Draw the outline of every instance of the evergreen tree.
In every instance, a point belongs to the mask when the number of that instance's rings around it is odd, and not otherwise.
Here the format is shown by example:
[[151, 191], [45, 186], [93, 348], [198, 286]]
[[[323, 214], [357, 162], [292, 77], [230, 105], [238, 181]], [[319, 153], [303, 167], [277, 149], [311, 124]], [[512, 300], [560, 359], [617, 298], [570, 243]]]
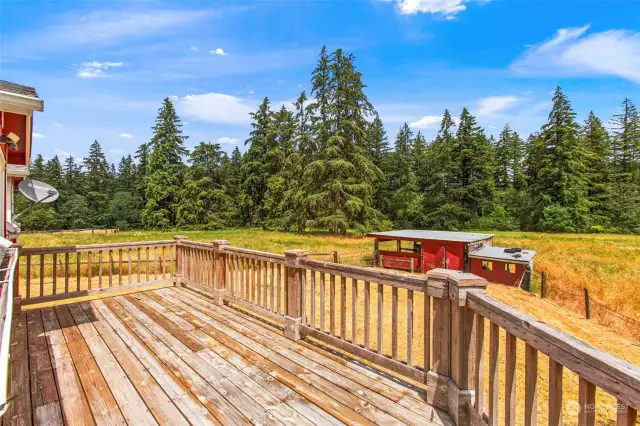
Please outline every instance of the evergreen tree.
[[227, 192], [228, 181], [225, 172], [229, 170], [226, 166], [230, 161], [227, 155], [221, 149], [219, 144], [201, 142], [192, 151], [189, 158], [190, 166], [185, 175], [184, 186], [180, 193], [180, 204], [177, 210], [177, 226], [183, 228], [220, 229], [232, 225], [235, 215], [235, 207], [232, 199]]
[[244, 143], [250, 146], [245, 156], [242, 169], [242, 187], [243, 191], [242, 202], [242, 214], [244, 223], [250, 226], [263, 226], [266, 218], [264, 207], [264, 200], [267, 189], [267, 180], [269, 176], [266, 160], [267, 152], [276, 145], [273, 140], [272, 123], [272, 116], [269, 100], [266, 96], [256, 112], [250, 114], [253, 121], [249, 139]]
[[[629, 98], [625, 98], [622, 105], [622, 113], [615, 115], [613, 120], [613, 150], [616, 173], [616, 181], [620, 181], [629, 182], [638, 177], [637, 170], [640, 164], [640, 116], [636, 107]], [[635, 181], [640, 185], [640, 180]]]
[[494, 165], [493, 151], [491, 145], [484, 132], [467, 109], [463, 108], [455, 140], [453, 146], [453, 160], [457, 170], [455, 178], [455, 198], [460, 202], [460, 209], [457, 215], [461, 226], [465, 223], [473, 221], [480, 217], [488, 215], [493, 211], [494, 181], [493, 182]]
[[414, 226], [414, 224], [422, 222], [422, 198], [419, 194], [414, 169], [413, 146], [413, 133], [406, 122], [398, 133], [395, 143], [395, 147], [392, 157], [392, 171], [390, 180], [391, 188], [391, 197], [388, 214], [388, 217], [393, 221], [396, 228], [409, 228]]
[[137, 149], [134, 157], [137, 161], [136, 172], [135, 179], [136, 177], [136, 184], [135, 186], [137, 195], [142, 201], [144, 206], [146, 204], [145, 192], [146, 188], [146, 180], [148, 165], [149, 155], [150, 151], [149, 147], [150, 147], [149, 143], [143, 143]]
[[108, 186], [110, 182], [110, 167], [99, 143], [96, 139], [90, 146], [88, 155], [83, 159], [83, 165], [85, 172], [84, 178], [85, 190], [84, 194], [89, 210], [88, 222], [93, 226], [105, 226], [107, 218], [106, 217], [108, 204], [110, 197], [108, 190]]
[[390, 186], [392, 159], [390, 153], [390, 148], [389, 143], [383, 123], [379, 116], [375, 113], [375, 118], [368, 127], [369, 156], [374, 166], [381, 170], [382, 176], [374, 186], [374, 196], [373, 204], [374, 208], [381, 212], [386, 212], [390, 211]]
[[183, 175], [185, 168], [182, 158], [186, 151], [184, 144], [186, 137], [182, 135], [181, 122], [175, 111], [173, 104], [169, 98], [165, 98], [160, 109], [153, 128], [154, 134], [151, 140], [145, 179], [145, 192], [146, 204], [142, 212], [142, 223], [149, 228], [168, 228], [174, 226], [177, 222], [178, 195], [182, 187]]
[[137, 170], [132, 156], [128, 155], [120, 160], [116, 174], [116, 181], [115, 186], [118, 191], [128, 192], [135, 196], [137, 188]]
[[[364, 92], [365, 85], [362, 81], [361, 74], [356, 70], [353, 56], [339, 49], [334, 52], [326, 64], [326, 51], [323, 47], [319, 64], [314, 73], [314, 78], [321, 76], [329, 78], [320, 84], [314, 83], [314, 96], [317, 100], [318, 119], [314, 130], [319, 144], [319, 152], [317, 158], [306, 167], [304, 175], [305, 183], [305, 205], [309, 212], [314, 226], [327, 228], [331, 233], [346, 233], [348, 228], [365, 229], [380, 221], [381, 214], [373, 208], [373, 186], [382, 177], [380, 171], [367, 156], [367, 118], [372, 114], [373, 109]], [[323, 138], [330, 134], [325, 143]]]
[[591, 111], [582, 129], [582, 137], [585, 150], [587, 155], [585, 164], [586, 176], [588, 184], [587, 194], [590, 206], [591, 222], [597, 224], [605, 226], [608, 225], [610, 189], [612, 169], [612, 151], [610, 139], [600, 119]]
[[579, 127], [575, 120], [575, 115], [567, 98], [559, 86], [554, 93], [552, 110], [549, 114], [548, 123], [542, 127], [534, 152], [536, 164], [538, 163], [536, 175], [529, 188], [530, 215], [528, 220], [529, 226], [548, 231], [578, 231], [586, 229], [588, 222], [588, 208], [586, 168], [586, 153], [579, 136]]

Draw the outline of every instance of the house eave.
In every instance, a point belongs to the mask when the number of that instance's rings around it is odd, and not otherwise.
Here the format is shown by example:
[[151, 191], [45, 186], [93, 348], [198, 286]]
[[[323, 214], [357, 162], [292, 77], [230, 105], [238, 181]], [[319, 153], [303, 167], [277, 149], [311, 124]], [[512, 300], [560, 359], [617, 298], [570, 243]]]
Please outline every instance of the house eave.
[[15, 112], [19, 113], [24, 110], [44, 112], [44, 101], [40, 99], [32, 97], [9, 92], [4, 91], [0, 91], [0, 108]]

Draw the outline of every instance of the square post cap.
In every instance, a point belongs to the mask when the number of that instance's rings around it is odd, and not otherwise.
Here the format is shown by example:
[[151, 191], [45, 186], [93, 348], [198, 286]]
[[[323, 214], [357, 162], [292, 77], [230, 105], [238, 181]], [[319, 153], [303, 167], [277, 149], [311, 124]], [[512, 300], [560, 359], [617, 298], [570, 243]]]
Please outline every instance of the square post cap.
[[174, 236], [173, 239], [178, 241], [183, 240], [187, 240], [188, 238], [187, 236], [181, 235], [176, 235], [178, 236]]
[[228, 240], [215, 240], [210, 243], [213, 245], [214, 249], [221, 249], [227, 246], [230, 246], [230, 244]]
[[298, 249], [292, 249], [284, 251], [285, 259], [285, 265], [289, 267], [297, 267], [299, 264], [299, 259], [303, 259], [307, 258], [308, 254], [308, 250]]

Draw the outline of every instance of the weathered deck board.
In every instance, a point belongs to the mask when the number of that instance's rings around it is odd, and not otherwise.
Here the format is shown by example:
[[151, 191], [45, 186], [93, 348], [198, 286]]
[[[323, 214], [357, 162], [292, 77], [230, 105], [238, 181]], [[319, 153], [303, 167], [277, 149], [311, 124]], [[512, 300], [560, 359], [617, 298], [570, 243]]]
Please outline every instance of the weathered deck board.
[[447, 417], [427, 404], [423, 393], [304, 341], [294, 342], [285, 338], [280, 330], [231, 307], [215, 305], [204, 296], [183, 288], [168, 288], [32, 310], [14, 317], [10, 373], [11, 404], [1, 423], [7, 425], [57, 424], [224, 425], [258, 424], [269, 425], [342, 425], [346, 424], [411, 425], [452, 425]]

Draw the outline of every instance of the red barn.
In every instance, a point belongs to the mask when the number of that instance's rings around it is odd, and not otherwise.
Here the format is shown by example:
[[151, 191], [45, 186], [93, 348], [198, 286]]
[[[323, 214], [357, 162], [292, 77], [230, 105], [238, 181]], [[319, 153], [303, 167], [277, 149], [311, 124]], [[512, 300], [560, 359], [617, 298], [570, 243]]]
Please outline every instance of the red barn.
[[[376, 266], [418, 272], [424, 272], [437, 268], [451, 269], [474, 273], [490, 281], [511, 285], [520, 285], [524, 279], [529, 279], [533, 264], [534, 251], [493, 247], [493, 234], [421, 230], [401, 230], [395, 231], [370, 233], [366, 236], [374, 238], [374, 257]], [[380, 243], [396, 241], [395, 250], [380, 250]]]

